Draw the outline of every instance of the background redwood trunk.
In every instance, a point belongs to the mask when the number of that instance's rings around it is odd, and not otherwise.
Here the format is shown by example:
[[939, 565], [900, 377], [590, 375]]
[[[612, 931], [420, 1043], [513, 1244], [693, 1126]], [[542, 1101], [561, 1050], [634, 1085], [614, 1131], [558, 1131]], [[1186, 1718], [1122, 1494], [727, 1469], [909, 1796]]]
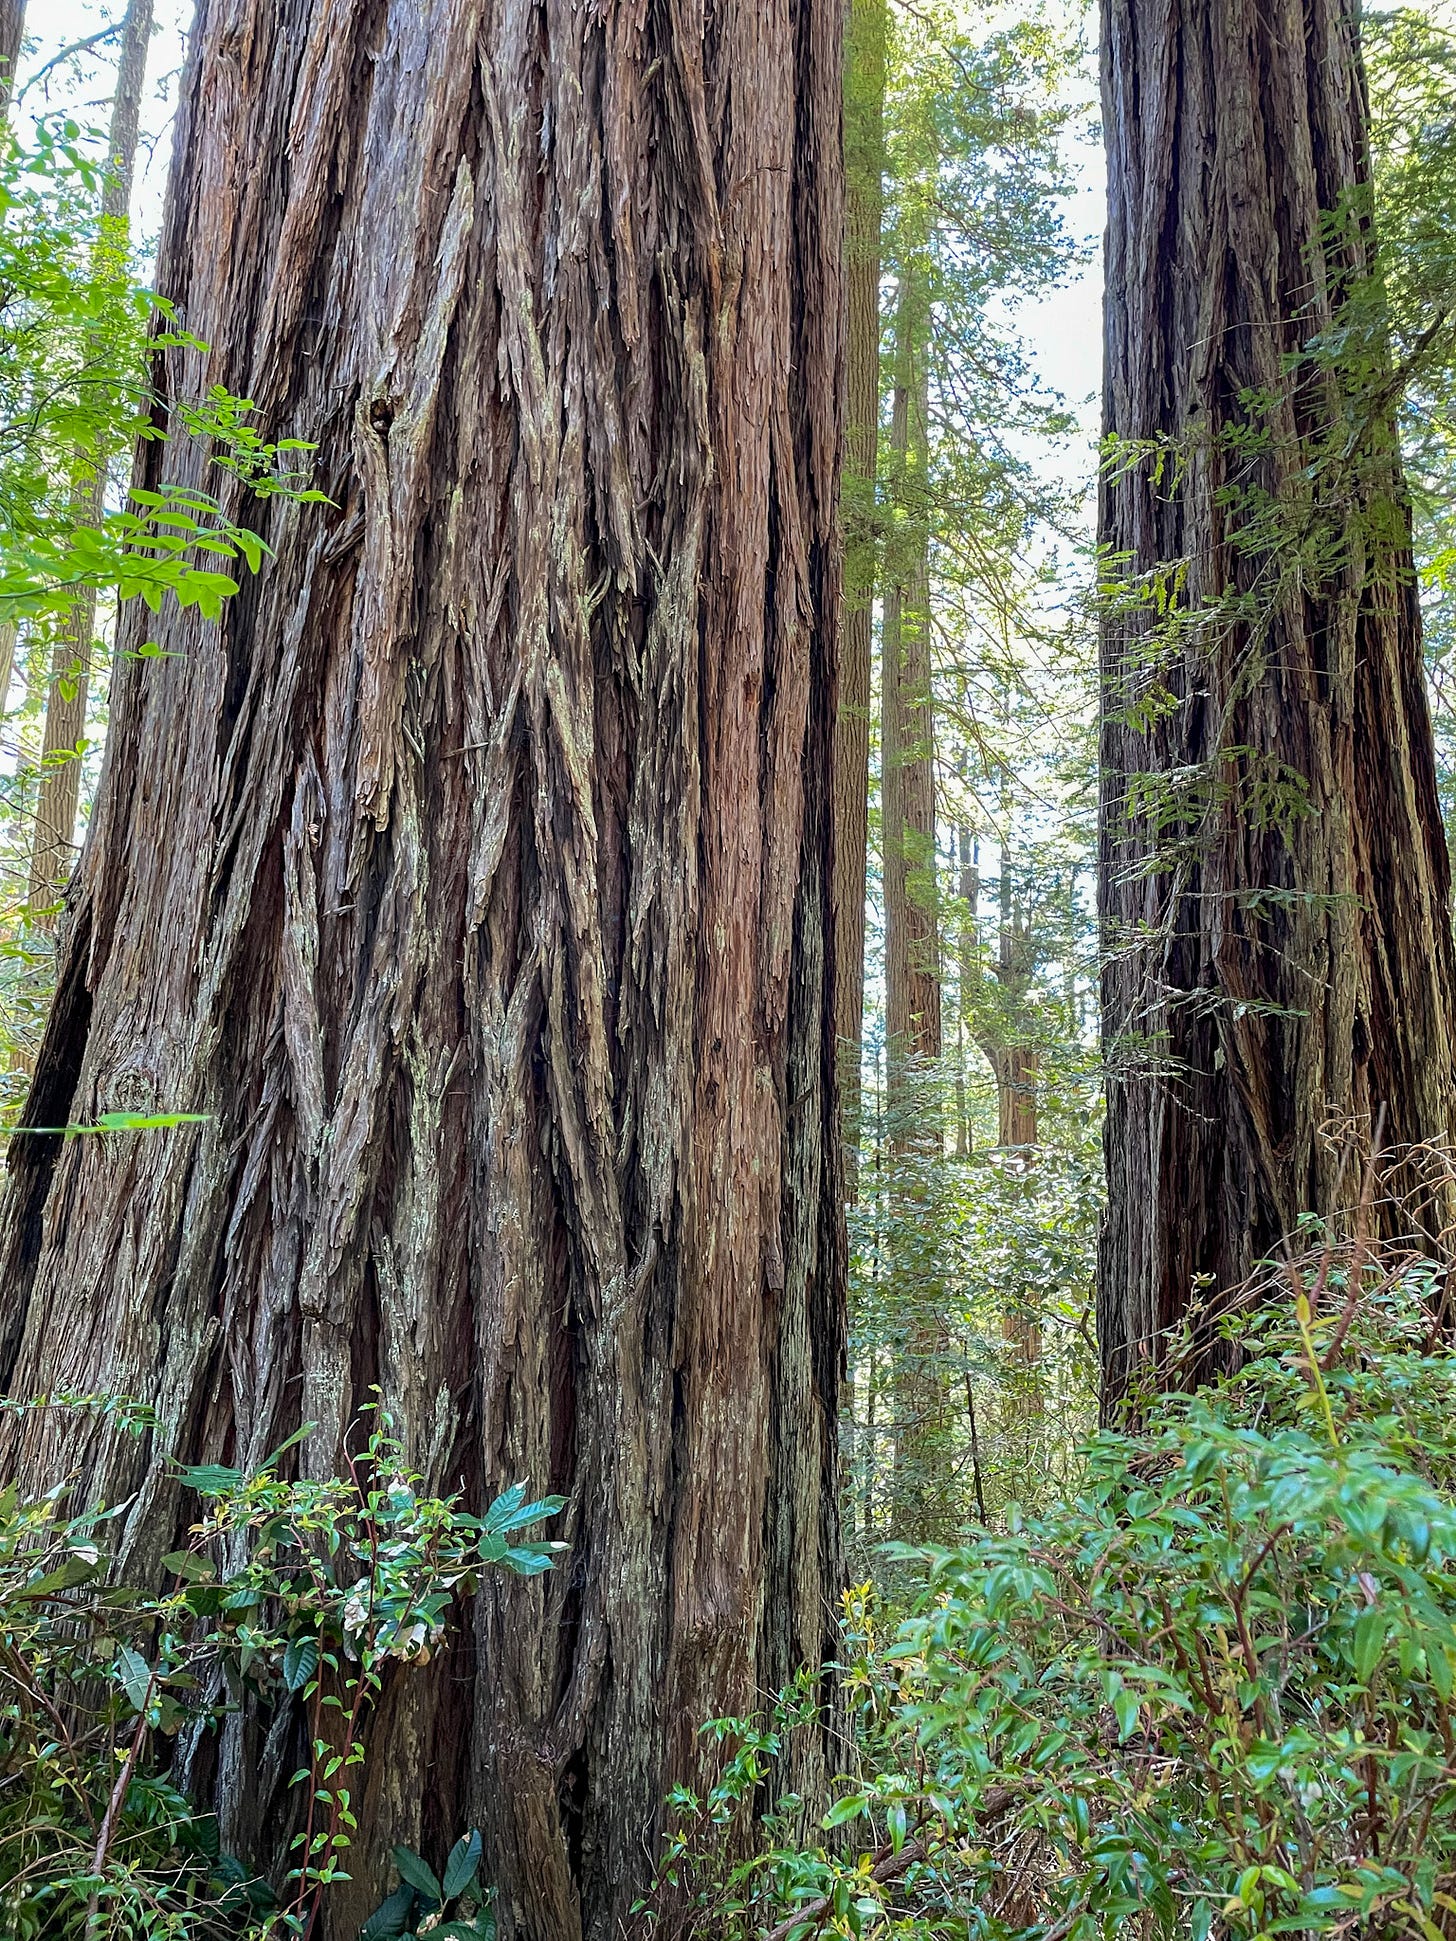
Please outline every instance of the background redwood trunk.
[[[796, 1667], [830, 1651], [839, 1578], [836, 1435], [843, 1277], [829, 905], [841, 320], [840, 15], [828, 0], [582, 9], [547, 0], [202, 0], [183, 95], [158, 281], [212, 355], [168, 353], [161, 380], [173, 396], [219, 381], [255, 400], [265, 434], [311, 439], [330, 508], [273, 503], [256, 514], [276, 557], [214, 627], [177, 612], [124, 623], [122, 647], [155, 636], [174, 658], [117, 661], [106, 768], [75, 887], [29, 1121], [49, 1125], [117, 1109], [205, 1111], [208, 1125], [145, 1138], [16, 1141], [0, 1263], [8, 1391], [103, 1386], [155, 1399], [164, 1420], [154, 1450], [36, 1418], [11, 1431], [6, 1463], [34, 1485], [75, 1463], [94, 1492], [139, 1491], [125, 1541], [140, 1566], [167, 1550], [180, 1505], [158, 1451], [252, 1462], [308, 1419], [307, 1467], [332, 1471], [353, 1412], [376, 1380], [431, 1482], [481, 1498], [517, 1477], [569, 1494], [567, 1564], [536, 1584], [492, 1584], [440, 1669], [387, 1693], [353, 1867], [372, 1888], [394, 1840], [437, 1854], [470, 1822], [482, 1825], [508, 1929], [539, 1937], [616, 1934], [645, 1881], [666, 1787], [696, 1770], [701, 1719], [753, 1708]], [[274, 1838], [288, 1774], [240, 1720], [220, 1746], [224, 1834], [242, 1847]], [[205, 482], [199, 452], [183, 440], [142, 447], [139, 475]], [[808, 1750], [793, 1777], [810, 1792], [830, 1751]], [[365, 1887], [330, 1916], [351, 1933]]]
[[0, 116], [7, 111], [13, 91], [16, 65], [24, 36], [26, 8], [25, 0], [0, 0]]
[[892, 490], [899, 517], [887, 538], [883, 582], [881, 681], [881, 817], [886, 1029], [886, 1101], [891, 1219], [903, 1239], [893, 1250], [892, 1286], [907, 1320], [893, 1357], [894, 1418], [893, 1528], [911, 1542], [949, 1540], [944, 1479], [948, 1472], [947, 1343], [935, 1289], [910, 1265], [914, 1251], [904, 1242], [929, 1219], [923, 1200], [941, 1144], [936, 1065], [942, 1053], [942, 997], [939, 973], [927, 462], [930, 295], [925, 255], [918, 248], [901, 274], [894, 322], [894, 380], [890, 432]]
[[854, 1198], [860, 1129], [864, 994], [870, 726], [874, 601], [878, 552], [876, 507], [880, 394], [880, 291], [887, 17], [885, 0], [853, 0], [848, 10], [845, 61], [845, 162], [846, 402], [844, 436], [844, 605], [834, 754], [836, 998], [848, 1198]]
[[892, 1139], [908, 1136], [911, 1105], [906, 1086], [912, 1071], [941, 1057], [942, 1029], [936, 877], [936, 825], [929, 563], [927, 448], [930, 297], [925, 264], [917, 259], [902, 273], [896, 307], [891, 442], [894, 494], [905, 516], [885, 559], [882, 627], [881, 806], [888, 1101]]
[[1109, 1400], [1187, 1309], [1196, 1275], [1230, 1287], [1306, 1211], [1330, 1215], [1359, 1190], [1362, 1150], [1383, 1107], [1388, 1146], [1443, 1137], [1451, 1130], [1453, 986], [1448, 861], [1438, 808], [1409, 533], [1378, 336], [1350, 344], [1370, 370], [1291, 358], [1364, 289], [1372, 261], [1363, 77], [1351, 0], [1280, 0], [1259, 8], [1190, 0], [1105, 0], [1102, 63], [1109, 170], [1105, 426], [1121, 439], [1174, 439], [1178, 456], [1106, 479], [1099, 536], [1131, 575], [1182, 562], [1177, 627], [1155, 634], [1147, 612], [1109, 617], [1103, 637], [1101, 888], [1105, 925], [1104, 1030], [1110, 1068], [1106, 1140], [1109, 1204], [1100, 1261], [1099, 1326]]

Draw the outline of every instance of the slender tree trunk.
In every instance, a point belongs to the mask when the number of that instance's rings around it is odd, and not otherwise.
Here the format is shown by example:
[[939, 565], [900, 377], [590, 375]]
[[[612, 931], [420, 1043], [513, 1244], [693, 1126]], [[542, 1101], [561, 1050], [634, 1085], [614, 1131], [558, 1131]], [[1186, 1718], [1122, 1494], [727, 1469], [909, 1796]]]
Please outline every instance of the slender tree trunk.
[[1078, 924], [1077, 891], [1078, 868], [1074, 866], [1068, 871], [1066, 914], [1066, 942], [1064, 946], [1063, 977], [1063, 996], [1067, 1038], [1074, 1043], [1080, 1038], [1082, 1027], [1082, 1009], [1077, 980], [1076, 939]]
[[[386, 1691], [335, 1934], [353, 1934], [396, 1840], [438, 1857], [467, 1824], [482, 1827], [507, 1935], [616, 1937], [649, 1873], [670, 1784], [701, 1779], [705, 1717], [743, 1711], [833, 1649], [844, 1265], [830, 917], [841, 373], [841, 32], [830, 0], [690, 12], [442, 0], [201, 0], [184, 88], [157, 279], [211, 355], [169, 350], [158, 382], [174, 398], [218, 381], [253, 400], [265, 434], [309, 439], [329, 506], [254, 506], [273, 557], [215, 625], [174, 610], [123, 621], [121, 647], [153, 634], [172, 657], [116, 660], [106, 761], [60, 952], [59, 986], [27, 1109], [37, 1126], [165, 1106], [210, 1116], [165, 1136], [14, 1142], [0, 1251], [7, 1390], [104, 1387], [151, 1398], [162, 1415], [154, 1446], [35, 1417], [5, 1429], [7, 1464], [33, 1486], [77, 1466], [89, 1494], [138, 1492], [124, 1534], [133, 1567], [155, 1564], [188, 1512], [161, 1451], [253, 1462], [303, 1420], [307, 1470], [328, 1474], [374, 1381], [430, 1483], [480, 1499], [517, 1477], [567, 1493], [568, 1564], [537, 1582], [488, 1585], [458, 1646]], [[220, 1739], [216, 1787], [228, 1842], [276, 1852], [288, 1796], [264, 1771], [260, 1721], [237, 1716]], [[182, 437], [141, 447], [138, 476], [201, 484], [206, 456]], [[838, 1752], [810, 1734], [787, 1778], [811, 1798]]]
[[904, 1336], [895, 1356], [894, 1535], [909, 1542], [946, 1535], [948, 1397], [944, 1375], [943, 1296], [935, 1260], [921, 1244], [927, 1233], [926, 1201], [940, 1136], [938, 1116], [923, 1095], [924, 1070], [942, 1054], [942, 1017], [936, 900], [927, 500], [928, 338], [929, 312], [925, 280], [917, 265], [902, 273], [896, 311], [891, 448], [897, 511], [895, 542], [887, 551], [883, 596], [881, 794], [887, 1024], [887, 1104], [893, 1244], [892, 1299], [904, 1321]]
[[[46, 707], [41, 768], [28, 893], [32, 919], [49, 928], [59, 887], [70, 869], [80, 794], [82, 745], [86, 727], [97, 605], [94, 587], [80, 594], [56, 641]], [[141, 105], [153, 20], [153, 0], [129, 0], [121, 31], [98, 244], [102, 268], [126, 275], [129, 255], [129, 214], [138, 143]], [[96, 527], [103, 516], [108, 452], [77, 451], [72, 511], [76, 527]]]
[[[1021, 1007], [1030, 978], [1033, 946], [1029, 929], [1015, 903], [1010, 862], [1011, 805], [1008, 790], [1002, 790], [1003, 831], [1000, 858], [998, 951], [996, 965], [999, 1017], [989, 1020], [980, 988], [980, 974], [975, 951], [980, 886], [979, 855], [971, 849], [968, 832], [961, 831], [961, 894], [965, 904], [970, 948], [963, 948], [961, 978], [962, 1015], [996, 1081], [998, 1110], [997, 1147], [1016, 1150], [1022, 1167], [1031, 1164], [1039, 1135], [1037, 1101], [1039, 1063], [1036, 1045], [1006, 1040], [1004, 1033], [1022, 1030]], [[1040, 1360], [1040, 1325], [1021, 1308], [1008, 1308], [1002, 1314], [1002, 1337], [1017, 1347], [1021, 1359], [1030, 1367]], [[1022, 1409], [1027, 1397], [1018, 1394], [1010, 1406]]]
[[979, 894], [978, 844], [974, 844], [969, 827], [962, 825], [957, 830], [958, 853], [957, 895], [961, 906], [957, 960], [957, 992], [956, 1157], [969, 1159], [974, 1145], [964, 1078], [967, 1040], [974, 1033], [974, 997], [979, 981], [977, 918]]
[[1001, 850], [997, 976], [1001, 991], [1003, 1015], [1013, 1035], [1011, 1042], [994, 1042], [987, 1048], [998, 1084], [998, 1145], [1004, 1148], [1028, 1149], [1036, 1146], [1038, 1134], [1036, 1081], [1039, 1063], [1036, 1046], [1024, 1041], [1025, 1003], [1033, 966], [1034, 944], [1028, 919], [1015, 900], [1010, 845], [1010, 806], [1003, 800], [1006, 833]]
[[1037, 1146], [1039, 1130], [1036, 1089], [1040, 1068], [1036, 1047], [1027, 1045], [997, 1046], [994, 1062], [998, 1088], [998, 1145], [1004, 1148], [1029, 1149]]
[[[1034, 944], [1028, 922], [1015, 900], [1011, 861], [1012, 806], [1009, 785], [1002, 790], [1002, 829], [998, 891], [999, 917], [995, 971], [997, 996], [995, 1016], [980, 998], [980, 987], [974, 947], [963, 949], [961, 981], [963, 1014], [997, 1083], [999, 1148], [1034, 1148], [1038, 1138], [1037, 1083], [1039, 1060], [1036, 1045], [1025, 1042], [1025, 1000], [1034, 964]], [[967, 833], [961, 832], [961, 892], [966, 905], [970, 938], [975, 936], [980, 885], [978, 861], [971, 863]]]
[[1374, 380], [1315, 358], [1287, 361], [1335, 318], [1372, 269], [1364, 86], [1352, 0], [1280, 0], [1263, 8], [1105, 0], [1102, 51], [1110, 194], [1106, 322], [1106, 429], [1118, 439], [1174, 440], [1175, 455], [1110, 469], [1101, 490], [1100, 539], [1132, 576], [1164, 572], [1176, 625], [1156, 625], [1147, 608], [1110, 614], [1104, 626], [1100, 872], [1106, 958], [1102, 1003], [1110, 1086], [1106, 1131], [1109, 1201], [1100, 1260], [1099, 1319], [1106, 1397], [1113, 1402], [1187, 1309], [1196, 1275], [1231, 1287], [1307, 1210], [1330, 1216], [1359, 1188], [1361, 1152], [1382, 1109], [1388, 1145], [1444, 1138], [1452, 1128], [1452, 960], [1448, 862], [1438, 807], [1409, 532], [1377, 331], [1355, 347], [1375, 363]]
[[10, 687], [14, 677], [16, 652], [19, 642], [19, 628], [15, 621], [2, 621], [0, 625], [0, 715], [6, 711]]
[[[1012, 811], [1009, 782], [1002, 795], [1003, 835], [1000, 858], [997, 978], [1000, 987], [1003, 1028], [1010, 1030], [1010, 1041], [989, 1042], [985, 1049], [996, 1076], [998, 1097], [998, 1146], [1014, 1156], [1011, 1163], [1022, 1172], [1034, 1165], [1039, 1134], [1037, 1088], [1039, 1061], [1036, 1045], [1026, 1042], [1026, 997], [1031, 978], [1034, 948], [1030, 925], [1015, 898], [1012, 861]], [[1035, 1368], [1041, 1357], [1041, 1329], [1031, 1302], [1014, 1302], [1002, 1312], [1002, 1337], [1025, 1369]], [[1020, 1392], [1007, 1398], [1014, 1416], [1023, 1418], [1029, 1405], [1039, 1411], [1039, 1396]]]
[[843, 514], [845, 587], [839, 693], [834, 744], [836, 1025], [844, 1115], [847, 1195], [855, 1198], [860, 1120], [873, 608], [876, 574], [876, 490], [880, 394], [879, 296], [883, 202], [886, 0], [853, 0], [849, 9], [845, 77], [846, 269], [847, 328]]
[[939, 1058], [942, 1041], [935, 878], [935, 806], [931, 677], [926, 458], [929, 312], [923, 277], [911, 269], [902, 274], [896, 310], [891, 438], [894, 487], [900, 514], [893, 546], [887, 552], [883, 595], [881, 785], [889, 1103], [893, 1139], [896, 1115], [907, 1112], [906, 1080], [915, 1062]]
[[25, 0], [0, 0], [0, 119], [7, 115], [14, 87], [15, 75], [25, 31], [26, 7]]

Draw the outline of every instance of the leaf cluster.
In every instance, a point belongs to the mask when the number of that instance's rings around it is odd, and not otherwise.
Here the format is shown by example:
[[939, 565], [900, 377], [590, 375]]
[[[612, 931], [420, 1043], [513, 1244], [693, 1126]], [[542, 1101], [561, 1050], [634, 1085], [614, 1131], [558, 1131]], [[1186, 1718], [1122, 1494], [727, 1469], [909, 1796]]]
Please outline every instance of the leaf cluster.
[[135, 489], [95, 520], [87, 512], [96, 479], [104, 486], [137, 441], [161, 442], [173, 428], [210, 442], [214, 462], [255, 498], [322, 499], [299, 468], [307, 447], [299, 440], [268, 441], [252, 422], [253, 405], [216, 386], [198, 401], [163, 399], [151, 376], [162, 353], [207, 348], [179, 326], [171, 306], [135, 281], [124, 227], [101, 215], [99, 171], [77, 122], [42, 123], [30, 147], [7, 135], [0, 149], [0, 621], [54, 630], [84, 592], [143, 599], [156, 612], [167, 594], [215, 619], [239, 583], [227, 568], [235, 561], [256, 572], [268, 550], [260, 535], [226, 509], [220, 496], [174, 483]]
[[[368, 1759], [366, 1721], [389, 1665], [423, 1666], [443, 1645], [453, 1607], [491, 1569], [534, 1577], [565, 1547], [528, 1534], [564, 1506], [557, 1496], [530, 1500], [518, 1484], [477, 1515], [425, 1491], [376, 1404], [342, 1477], [287, 1479], [283, 1459], [309, 1434], [306, 1426], [250, 1474], [218, 1463], [181, 1468], [177, 1480], [203, 1503], [184, 1545], [162, 1559], [166, 1589], [130, 1584], [106, 1540], [126, 1506], [68, 1516], [64, 1485], [29, 1503], [12, 1488], [0, 1496], [0, 1929], [20, 1940], [91, 1932], [103, 1916], [113, 1932], [152, 1936], [306, 1933], [326, 1890], [346, 1878], [359, 1774]], [[281, 1879], [267, 1879], [219, 1848], [215, 1819], [192, 1806], [176, 1776], [179, 1749], [244, 1705], [296, 1721], [304, 1756], [292, 1782], [298, 1796], [290, 1863]], [[473, 1833], [452, 1855], [431, 1897], [423, 1891], [423, 1861], [399, 1862], [414, 1898], [390, 1936], [471, 1893], [476, 1924], [454, 1930], [487, 1936], [488, 1893], [475, 1887], [481, 1840]], [[147, 1427], [147, 1416], [97, 1397], [47, 1403], [104, 1413], [131, 1429]]]
[[1194, 1399], [1150, 1399], [1143, 1433], [1105, 1432], [1087, 1444], [1085, 1483], [1069, 1500], [948, 1549], [915, 1553], [925, 1577], [919, 1609], [884, 1640], [867, 1592], [851, 1605], [846, 1672], [859, 1723], [860, 1764], [825, 1820], [823, 1841], [769, 1849], [724, 1881], [723, 1932], [771, 1929], [780, 1941], [885, 1932], [1090, 1941], [1117, 1932], [1255, 1941], [1278, 1935], [1444, 1936], [1456, 1914], [1456, 1430], [1456, 1357], [1428, 1343], [1432, 1273], [1418, 1266], [1393, 1279], [1360, 1269], [1324, 1274], [1316, 1307], [1295, 1278], [1249, 1332], [1251, 1358], [1238, 1376]]

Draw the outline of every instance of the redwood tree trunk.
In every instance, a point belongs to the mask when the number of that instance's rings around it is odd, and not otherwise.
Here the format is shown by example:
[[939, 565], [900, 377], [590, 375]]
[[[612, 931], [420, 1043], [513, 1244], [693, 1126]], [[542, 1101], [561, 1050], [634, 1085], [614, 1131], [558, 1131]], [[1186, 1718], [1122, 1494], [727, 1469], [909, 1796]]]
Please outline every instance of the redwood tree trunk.
[[876, 497], [880, 392], [880, 288], [887, 18], [885, 0], [853, 0], [848, 12], [845, 69], [845, 167], [846, 393], [844, 495], [845, 594], [834, 774], [836, 844], [834, 872], [837, 1030], [846, 1145], [846, 1185], [854, 1198], [860, 1128], [873, 611], [877, 562]]
[[1281, 0], [1260, 9], [1193, 0], [1106, 0], [1102, 46], [1110, 195], [1106, 325], [1106, 429], [1122, 439], [1172, 439], [1177, 452], [1106, 477], [1100, 538], [1132, 576], [1184, 562], [1173, 588], [1177, 626], [1156, 630], [1146, 610], [1110, 616], [1103, 633], [1101, 889], [1105, 926], [1104, 1029], [1110, 1069], [1106, 1138], [1109, 1204], [1100, 1261], [1099, 1326], [1109, 1400], [1187, 1310], [1195, 1275], [1234, 1285], [1306, 1210], [1331, 1215], [1356, 1192], [1377, 1115], [1389, 1146], [1445, 1137], [1452, 1125], [1452, 964], [1448, 862], [1438, 809], [1409, 528], [1376, 337], [1373, 375], [1296, 355], [1361, 289], [1372, 259], [1363, 79], [1352, 0]]
[[896, 1538], [909, 1542], [946, 1540], [948, 1504], [944, 1485], [949, 1459], [944, 1311], [932, 1247], [928, 1260], [918, 1243], [932, 1226], [925, 1195], [941, 1139], [938, 1112], [925, 1084], [943, 1048], [937, 923], [927, 475], [929, 297], [923, 257], [916, 254], [902, 271], [896, 306], [891, 440], [894, 494], [900, 514], [886, 552], [883, 601], [881, 705], [881, 811], [891, 1223], [888, 1294], [903, 1327], [895, 1348], [893, 1382], [895, 1416], [892, 1527]]
[[942, 1031], [935, 865], [935, 805], [926, 467], [929, 301], [923, 270], [914, 265], [902, 272], [896, 308], [892, 425], [893, 489], [903, 515], [885, 561], [882, 655], [881, 808], [888, 1089], [893, 1134], [909, 1108], [906, 1083], [915, 1063], [940, 1058]]
[[[75, 883], [29, 1122], [91, 1121], [104, 1110], [195, 1109], [208, 1124], [147, 1137], [16, 1141], [3, 1235], [4, 1375], [11, 1394], [97, 1385], [154, 1399], [164, 1423], [151, 1449], [36, 1417], [11, 1430], [7, 1461], [34, 1486], [75, 1462], [92, 1492], [141, 1491], [125, 1532], [134, 1565], [155, 1561], [184, 1513], [160, 1450], [252, 1462], [307, 1420], [306, 1467], [331, 1473], [353, 1414], [376, 1380], [430, 1482], [480, 1499], [517, 1477], [567, 1493], [568, 1563], [538, 1583], [491, 1583], [438, 1676], [413, 1674], [386, 1693], [352, 1867], [365, 1883], [330, 1915], [349, 1934], [395, 1840], [437, 1856], [468, 1823], [482, 1826], [507, 1930], [541, 1938], [617, 1935], [650, 1867], [666, 1787], [697, 1772], [703, 1718], [753, 1708], [797, 1667], [829, 1653], [839, 1580], [836, 1431], [844, 1280], [830, 923], [841, 304], [839, 9], [824, 0], [678, 10], [506, 0], [202, 0], [183, 94], [158, 283], [212, 354], [168, 352], [161, 379], [173, 397], [218, 381], [255, 400], [264, 433], [312, 440], [328, 508], [271, 502], [256, 514], [275, 556], [214, 626], [175, 611], [124, 622], [122, 647], [155, 637], [173, 658], [117, 660], [105, 772]], [[224, 1834], [244, 1846], [273, 1838], [279, 1815], [254, 1725], [235, 1722], [221, 1740]], [[139, 477], [207, 483], [202, 453], [182, 439], [142, 446]], [[789, 1776], [812, 1794], [828, 1744]]]
[[26, 10], [25, 0], [0, 0], [0, 117], [7, 112], [12, 94], [16, 67], [24, 34]]

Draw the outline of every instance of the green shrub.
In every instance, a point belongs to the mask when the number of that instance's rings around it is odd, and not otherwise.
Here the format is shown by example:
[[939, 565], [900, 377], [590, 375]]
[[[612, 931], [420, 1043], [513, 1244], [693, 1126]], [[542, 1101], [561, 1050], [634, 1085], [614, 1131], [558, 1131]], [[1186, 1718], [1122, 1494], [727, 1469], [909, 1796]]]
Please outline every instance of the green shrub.
[[1099, 1434], [1085, 1449], [1085, 1480], [1071, 1501], [951, 1549], [917, 1553], [926, 1577], [920, 1608], [882, 1645], [863, 1603], [854, 1611], [846, 1673], [860, 1725], [860, 1769], [826, 1817], [824, 1845], [773, 1848], [735, 1866], [712, 1864], [719, 1836], [697, 1802], [679, 1802], [685, 1838], [673, 1862], [698, 1904], [699, 1925], [796, 1937], [882, 1930], [1077, 1941], [1124, 1932], [1161, 1936], [1418, 1935], [1427, 1941], [1456, 1932], [1456, 1505], [1456, 1359], [1428, 1341], [1440, 1286], [1433, 1271], [1329, 1253], [1317, 1264], [1314, 1300], [1292, 1270], [1250, 1335], [1251, 1362], [1214, 1392], [1148, 1402], [1144, 1434]]
[[[105, 1546], [116, 1512], [68, 1513], [64, 1487], [28, 1503], [12, 1487], [0, 1495], [0, 1933], [19, 1941], [76, 1936], [175, 1937], [306, 1932], [322, 1894], [346, 1873], [367, 1716], [390, 1661], [421, 1665], [441, 1646], [453, 1604], [491, 1567], [531, 1576], [547, 1568], [561, 1545], [527, 1540], [525, 1531], [563, 1506], [559, 1497], [528, 1502], [520, 1485], [496, 1499], [482, 1518], [424, 1492], [378, 1411], [344, 1477], [320, 1482], [280, 1478], [278, 1462], [304, 1430], [252, 1475], [212, 1464], [180, 1472], [203, 1504], [185, 1547], [164, 1559], [171, 1586], [158, 1594], [113, 1581]], [[304, 1758], [292, 1781], [299, 1794], [291, 1863], [280, 1881], [255, 1877], [238, 1857], [220, 1853], [215, 1819], [197, 1812], [170, 1779], [171, 1748], [184, 1728], [205, 1727], [242, 1702], [301, 1709]], [[488, 1891], [475, 1885], [479, 1836], [467, 1835], [446, 1868], [459, 1931], [493, 1934]], [[422, 1919], [440, 1910], [422, 1890], [378, 1933], [402, 1934], [416, 1909]], [[421, 1860], [399, 1848], [400, 1864], [429, 1872]]]
[[270, 549], [216, 494], [166, 481], [105, 508], [97, 525], [78, 518], [77, 492], [98, 469], [105, 477], [139, 439], [156, 442], [177, 429], [206, 440], [212, 466], [244, 489], [231, 497], [323, 501], [301, 469], [310, 448], [296, 440], [267, 443], [251, 422], [253, 405], [216, 386], [199, 398], [164, 398], [152, 382], [158, 353], [207, 347], [179, 327], [169, 306], [134, 278], [127, 234], [110, 232], [100, 210], [102, 170], [76, 122], [41, 122], [28, 148], [0, 128], [0, 623], [17, 622], [46, 637], [71, 614], [79, 592], [145, 600], [155, 611], [167, 595], [214, 618], [239, 585], [231, 573], [239, 561], [255, 572]]

